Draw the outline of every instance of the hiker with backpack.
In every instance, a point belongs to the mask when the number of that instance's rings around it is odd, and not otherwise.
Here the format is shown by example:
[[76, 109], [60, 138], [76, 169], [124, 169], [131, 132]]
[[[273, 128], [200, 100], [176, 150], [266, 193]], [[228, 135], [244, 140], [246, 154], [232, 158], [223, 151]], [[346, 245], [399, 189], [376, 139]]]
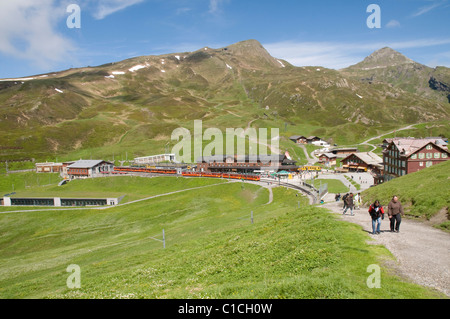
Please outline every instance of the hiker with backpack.
[[349, 195], [349, 193], [348, 193], [346, 194], [342, 197], [342, 199], [344, 204], [342, 210], [343, 208], [343, 212], [345, 210], [347, 206], [346, 204], [346, 200]]
[[344, 216], [349, 208], [350, 208], [351, 214], [351, 216], [355, 215], [353, 213], [354, 202], [353, 197], [353, 193], [350, 193], [347, 197], [345, 201], [344, 200], [346, 207], [343, 212], [343, 214]]
[[372, 233], [373, 235], [377, 234], [381, 234], [380, 233], [381, 220], [384, 219], [384, 210], [379, 201], [377, 200], [371, 205], [370, 206], [368, 211], [372, 219]]

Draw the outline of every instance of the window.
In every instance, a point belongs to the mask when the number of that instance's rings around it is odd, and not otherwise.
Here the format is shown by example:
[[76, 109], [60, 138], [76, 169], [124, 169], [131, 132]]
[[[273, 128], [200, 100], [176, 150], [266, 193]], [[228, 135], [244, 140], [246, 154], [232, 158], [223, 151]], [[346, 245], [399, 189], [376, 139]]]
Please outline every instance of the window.
[[413, 154], [411, 157], [411, 159], [417, 159], [417, 154]]
[[419, 162], [419, 166], [422, 167], [423, 167], [424, 162]]
[[444, 159], [444, 158], [448, 158], [448, 157], [447, 153], [442, 153], [441, 157]]
[[432, 161], [427, 161], [426, 163], [426, 167], [431, 167], [432, 165]]
[[435, 159], [439, 159], [440, 157], [440, 153], [434, 153], [434, 157]]
[[432, 153], [426, 153], [426, 157], [427, 159], [431, 159], [432, 157]]
[[419, 153], [418, 157], [420, 158], [418, 159], [424, 159], [425, 158], [425, 154], [423, 153]]
[[430, 144], [426, 146], [427, 151], [428, 150], [432, 150], [433, 148], [431, 144]]

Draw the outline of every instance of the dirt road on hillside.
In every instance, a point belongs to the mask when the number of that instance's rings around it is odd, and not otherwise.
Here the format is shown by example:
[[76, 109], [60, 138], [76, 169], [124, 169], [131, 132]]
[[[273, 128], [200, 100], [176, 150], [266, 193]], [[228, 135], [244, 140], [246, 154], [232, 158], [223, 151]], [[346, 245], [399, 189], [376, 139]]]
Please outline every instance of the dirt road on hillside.
[[[373, 240], [368, 243], [375, 244], [384, 246], [393, 254], [397, 261], [388, 266], [393, 268], [396, 274], [402, 277], [424, 286], [432, 287], [450, 297], [450, 234], [427, 225], [420, 222], [403, 218], [400, 228], [400, 233], [390, 233], [389, 219], [387, 217], [382, 221], [381, 228], [381, 234], [377, 235], [368, 234]], [[342, 201], [340, 202], [329, 202], [323, 205], [325, 208], [329, 208], [333, 213], [340, 215], [343, 220], [355, 223], [361, 225], [364, 231], [368, 233], [372, 233], [372, 227], [371, 220], [366, 207], [354, 211], [356, 216], [350, 216], [350, 210], [346, 215], [342, 215]]]

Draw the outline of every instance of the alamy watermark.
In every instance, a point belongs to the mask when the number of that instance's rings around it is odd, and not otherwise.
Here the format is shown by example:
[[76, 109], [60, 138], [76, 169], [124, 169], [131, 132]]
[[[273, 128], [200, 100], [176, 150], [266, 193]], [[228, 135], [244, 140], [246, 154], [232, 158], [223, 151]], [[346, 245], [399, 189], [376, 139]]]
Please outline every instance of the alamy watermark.
[[[270, 139], [269, 136], [269, 129], [265, 128], [254, 129], [250, 127], [244, 130], [243, 128], [227, 128], [225, 134], [218, 128], [208, 128], [203, 132], [203, 122], [195, 119], [193, 135], [187, 128], [178, 128], [173, 131], [170, 140], [179, 142], [172, 148], [172, 152], [181, 162], [190, 163], [194, 155], [194, 161], [205, 156], [219, 156], [223, 155], [230, 156], [234, 156], [238, 162], [245, 162], [247, 157], [257, 159], [264, 163], [273, 162], [278, 158], [268, 155], [269, 147], [273, 153], [279, 150], [279, 128], [270, 128]], [[210, 141], [203, 149], [203, 141]], [[225, 153], [224, 150], [224, 142], [225, 144]]]
[[381, 269], [379, 265], [374, 264], [367, 266], [367, 272], [372, 274], [368, 276], [368, 277], [366, 281], [367, 287], [370, 289], [378, 288], [377, 289], [381, 288]]
[[75, 264], [71, 264], [66, 268], [66, 272], [72, 273], [67, 277], [66, 284], [69, 289], [77, 289], [81, 288], [81, 270], [80, 266]]
[[69, 29], [77, 28], [81, 28], [81, 9], [79, 5], [75, 4], [70, 4], [69, 6], [68, 4], [66, 11], [67, 13], [71, 13], [68, 17], [66, 21], [66, 24]]
[[367, 13], [371, 13], [367, 19], [366, 22], [368, 28], [372, 29], [377, 28], [381, 28], [381, 9], [379, 5], [375, 4], [371, 4], [367, 7], [366, 11]]

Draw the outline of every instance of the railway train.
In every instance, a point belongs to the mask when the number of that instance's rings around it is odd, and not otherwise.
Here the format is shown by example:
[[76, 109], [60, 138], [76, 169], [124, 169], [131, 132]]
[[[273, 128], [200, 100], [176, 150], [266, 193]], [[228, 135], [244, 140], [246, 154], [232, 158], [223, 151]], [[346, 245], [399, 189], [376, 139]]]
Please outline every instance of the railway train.
[[[260, 181], [261, 176], [257, 175], [249, 174], [227, 173], [198, 172], [183, 171], [181, 176], [188, 177], [202, 177], [217, 178], [234, 179], [245, 180]], [[122, 173], [131, 173], [135, 172], [140, 173], [160, 174], [171, 175], [177, 175], [177, 169], [163, 169], [140, 167], [115, 167], [113, 172]]]
[[186, 172], [182, 172], [182, 176], [189, 177], [208, 177], [217, 178], [234, 179], [245, 180], [260, 181], [261, 177], [258, 175], [248, 174], [228, 173], [224, 173], [202, 172], [188, 172], [184, 171]]
[[124, 172], [128, 173], [133, 172], [143, 173], [160, 174], [174, 175], [178, 173], [176, 169], [158, 169], [154, 168], [136, 167], [116, 167], [115, 166], [114, 171], [119, 172]]
[[321, 171], [322, 169], [322, 167], [318, 166], [303, 166], [298, 169], [300, 172], [300, 170], [305, 171]]

